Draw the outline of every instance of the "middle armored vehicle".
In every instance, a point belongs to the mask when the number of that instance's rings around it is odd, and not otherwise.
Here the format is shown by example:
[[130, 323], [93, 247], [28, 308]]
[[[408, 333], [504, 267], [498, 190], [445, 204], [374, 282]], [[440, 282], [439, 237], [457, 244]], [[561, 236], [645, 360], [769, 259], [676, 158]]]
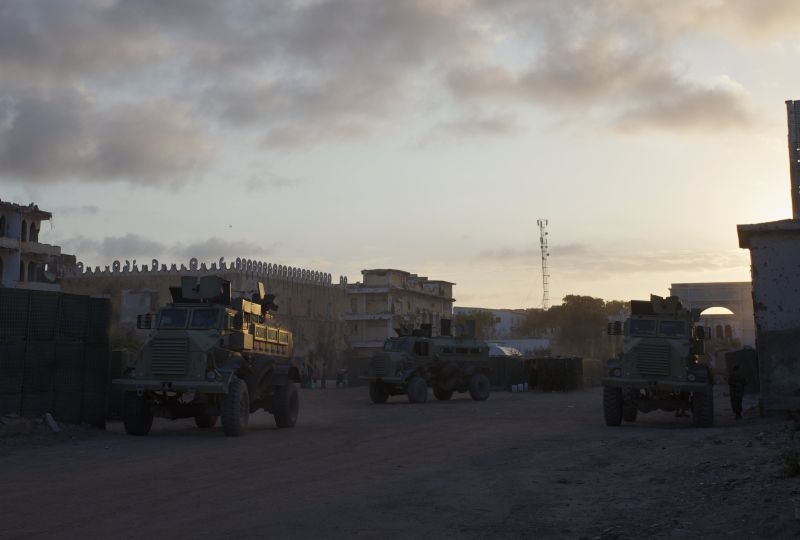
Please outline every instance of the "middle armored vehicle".
[[429, 387], [433, 389], [434, 396], [439, 400], [450, 400], [454, 392], [468, 392], [473, 400], [482, 401], [488, 399], [490, 392], [489, 346], [485, 341], [471, 337], [456, 337], [448, 335], [433, 337], [429, 325], [424, 325], [422, 329], [413, 331], [409, 334], [386, 340], [381, 351], [372, 357], [367, 375], [361, 378], [369, 381], [369, 392], [371, 401], [376, 404], [385, 403], [390, 396], [407, 394], [410, 403], [422, 403], [426, 401]]

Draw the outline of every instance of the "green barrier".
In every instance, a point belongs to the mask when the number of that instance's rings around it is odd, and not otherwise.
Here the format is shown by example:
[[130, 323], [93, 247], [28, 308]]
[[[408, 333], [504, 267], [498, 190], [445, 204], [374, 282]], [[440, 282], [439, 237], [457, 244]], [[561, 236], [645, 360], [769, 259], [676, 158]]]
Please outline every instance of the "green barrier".
[[16, 289], [0, 288], [0, 340], [15, 339], [21, 339], [26, 337], [28, 332], [28, 321], [29, 291]]

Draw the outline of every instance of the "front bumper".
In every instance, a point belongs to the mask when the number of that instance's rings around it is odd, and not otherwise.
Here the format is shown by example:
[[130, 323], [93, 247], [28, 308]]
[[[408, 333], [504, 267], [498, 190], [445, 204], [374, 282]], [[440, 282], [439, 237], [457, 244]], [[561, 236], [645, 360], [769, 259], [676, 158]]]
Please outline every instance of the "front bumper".
[[145, 391], [172, 392], [195, 392], [201, 394], [227, 394], [229, 385], [228, 380], [218, 381], [169, 381], [149, 379], [114, 379], [111, 384], [116, 387], [128, 391], [134, 391], [141, 392]]
[[613, 387], [617, 387], [625, 389], [645, 389], [675, 392], [705, 392], [710, 387], [709, 383], [705, 382], [674, 381], [666, 380], [650, 380], [634, 378], [616, 377], [603, 377], [602, 382], [603, 386]]

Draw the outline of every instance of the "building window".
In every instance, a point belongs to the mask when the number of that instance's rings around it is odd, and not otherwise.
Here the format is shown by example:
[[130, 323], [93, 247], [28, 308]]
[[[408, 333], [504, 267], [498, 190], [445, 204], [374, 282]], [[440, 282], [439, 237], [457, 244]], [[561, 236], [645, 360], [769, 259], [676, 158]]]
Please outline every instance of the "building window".
[[21, 261], [19, 267], [19, 280], [20, 282], [24, 282], [25, 274], [25, 266], [24, 262]]
[[357, 298], [351, 298], [350, 301], [350, 312], [352, 313], [356, 313], [358, 312], [357, 305]]
[[28, 265], [28, 281], [32, 282], [36, 280], [36, 265], [32, 260]]
[[21, 241], [25, 242], [26, 240], [27, 242], [27, 224], [26, 220], [22, 220], [21, 233]]
[[0, 259], [0, 286], [2, 285], [3, 277], [3, 269], [4, 271], [3, 264], [3, 260], [1, 256]]
[[38, 228], [37, 230], [36, 225], [33, 221], [30, 225], [29, 240], [29, 241], [34, 242], [38, 242]]
[[5, 235], [6, 224], [6, 220], [5, 216], [0, 216], [0, 237], [4, 237]]

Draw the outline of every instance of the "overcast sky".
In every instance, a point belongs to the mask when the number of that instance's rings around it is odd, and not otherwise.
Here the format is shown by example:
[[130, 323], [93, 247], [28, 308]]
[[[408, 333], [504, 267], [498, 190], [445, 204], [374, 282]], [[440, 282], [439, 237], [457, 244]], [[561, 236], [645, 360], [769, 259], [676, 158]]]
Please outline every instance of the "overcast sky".
[[246, 257], [360, 279], [361, 269], [391, 267], [456, 283], [457, 305], [516, 308], [542, 305], [542, 278], [537, 219], [549, 219], [551, 305], [570, 293], [625, 300], [667, 293], [671, 282], [749, 281], [749, 253], [738, 248], [736, 225], [791, 217], [784, 100], [800, 98], [800, 6], [796, 0], [437, 0], [276, 0], [259, 2], [204, 0], [0, 0], [0, 199], [20, 203], [34, 202], [55, 215], [41, 237], [92, 266], [121, 261], [176, 263]]

